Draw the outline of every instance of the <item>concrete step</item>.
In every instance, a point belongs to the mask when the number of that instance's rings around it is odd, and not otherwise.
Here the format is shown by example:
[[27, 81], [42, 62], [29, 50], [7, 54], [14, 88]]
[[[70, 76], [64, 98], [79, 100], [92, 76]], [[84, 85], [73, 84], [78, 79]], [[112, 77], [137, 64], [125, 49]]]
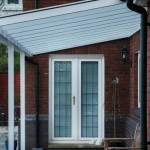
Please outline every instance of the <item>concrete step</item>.
[[49, 144], [47, 149], [45, 150], [80, 150], [78, 149], [85, 150], [103, 150], [104, 148], [104, 146], [99, 145], [85, 144]]
[[43, 149], [46, 150], [104, 150], [104, 148], [45, 148], [47, 149]]

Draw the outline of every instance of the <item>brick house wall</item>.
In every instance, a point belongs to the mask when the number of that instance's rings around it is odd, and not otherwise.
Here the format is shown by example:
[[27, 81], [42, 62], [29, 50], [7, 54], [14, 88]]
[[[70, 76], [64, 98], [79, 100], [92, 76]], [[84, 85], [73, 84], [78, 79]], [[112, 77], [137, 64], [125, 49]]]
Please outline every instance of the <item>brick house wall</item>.
[[[68, 3], [80, 1], [81, 0], [39, 0], [39, 8], [45, 8], [46, 7], [59, 5]], [[28, 10], [32, 10], [35, 9], [35, 1], [33, 0], [23, 0], [23, 9], [24, 11]]]
[[[0, 72], [0, 108], [1, 106], [0, 111], [1, 114], [1, 111], [5, 111], [7, 115], [8, 111], [8, 73], [6, 72]], [[15, 95], [14, 93], [15, 101], [15, 106], [19, 106], [20, 104], [20, 74], [19, 72], [15, 72], [14, 75], [14, 91]], [[2, 119], [0, 115], [0, 122], [1, 120], [2, 122], [1, 118]]]
[[[0, 88], [1, 86], [0, 91], [0, 101], [1, 99], [3, 103], [8, 103], [8, 73], [6, 72], [0, 72]], [[20, 93], [20, 73], [19, 72], [15, 72], [14, 77], [14, 83], [15, 89], [15, 93]]]
[[[113, 116], [111, 106], [112, 108], [112, 92], [113, 86], [112, 82], [117, 76], [119, 79], [119, 95], [120, 111], [119, 109], [116, 122], [117, 126], [117, 135], [122, 137], [125, 133], [130, 137], [138, 121], [137, 116], [131, 111], [138, 106], [138, 89], [137, 74], [138, 68], [137, 57], [137, 53], [136, 53], [139, 49], [139, 32], [134, 34], [129, 38], [123, 39], [107, 42], [96, 44], [75, 48], [60, 51], [56, 52], [43, 54], [34, 56], [33, 60], [39, 63], [39, 79], [40, 79], [39, 83], [40, 111], [40, 147], [47, 147], [48, 143], [48, 76], [49, 78], [48, 69], [48, 64], [49, 54], [104, 54], [105, 60], [105, 137], [113, 137], [113, 128], [112, 124], [113, 124], [112, 120]], [[26, 132], [26, 142], [27, 150], [35, 146], [35, 66], [27, 62], [26, 63]], [[75, 0], [63, 0], [59, 1], [55, 0], [48, 0], [46, 1], [39, 1], [39, 6], [40, 8], [62, 4], [70, 2], [75, 2]], [[121, 48], [125, 46], [128, 50], [132, 57], [132, 68], [129, 61], [126, 63], [122, 63], [121, 58]], [[24, 10], [29, 10], [34, 9], [34, 1], [28, 0], [24, 0]], [[123, 130], [126, 125], [127, 130]]]
[[[108, 137], [112, 136], [113, 127], [112, 124], [112, 111], [111, 113], [112, 101], [113, 85], [112, 83], [116, 76], [119, 78], [119, 88], [118, 86], [120, 108], [118, 112], [118, 120], [117, 118], [118, 129], [117, 136], [122, 136], [122, 132], [123, 132], [122, 128], [124, 123], [125, 117], [130, 111], [129, 107], [130, 103], [129, 98], [130, 100], [129, 87], [129, 81], [130, 63], [123, 63], [121, 60], [121, 49], [124, 44], [129, 50], [129, 44], [130, 40], [128, 39], [124, 39], [113, 41], [97, 44], [86, 46], [75, 48], [44, 54], [33, 56], [33, 60], [39, 63], [39, 87], [40, 93], [39, 91], [40, 101], [40, 131], [41, 143], [41, 147], [47, 147], [48, 141], [48, 75], [48, 64], [49, 54], [104, 54], [105, 60], [105, 105], [106, 117], [105, 121], [106, 129], [105, 135]], [[35, 114], [33, 109], [35, 104], [34, 89], [34, 66], [26, 61], [26, 100], [27, 128], [26, 137], [30, 137], [25, 141], [29, 144], [26, 144], [28, 149], [34, 146], [35, 142], [35, 135], [32, 129], [35, 129]], [[27, 94], [30, 93], [30, 96]]]
[[[0, 72], [0, 103], [2, 102], [7, 104], [8, 102], [8, 73], [6, 72]], [[20, 74], [19, 72], [15, 72], [14, 76], [14, 80], [15, 94], [16, 96], [20, 95]]]
[[[39, 83], [40, 115], [40, 147], [47, 147], [48, 143], [48, 76], [49, 78], [48, 69], [48, 64], [49, 54], [104, 54], [105, 60], [105, 116], [106, 114], [105, 123], [105, 136], [110, 137], [114, 134], [112, 133], [113, 129], [112, 123], [111, 121], [113, 116], [111, 110], [113, 87], [112, 82], [117, 76], [119, 79], [119, 96], [120, 110], [118, 111], [117, 124], [117, 136], [121, 136], [127, 132], [132, 131], [137, 122], [139, 121], [135, 115], [132, 111], [133, 109], [138, 107], [138, 88], [137, 75], [138, 69], [137, 56], [137, 52], [139, 49], [139, 31], [129, 38], [117, 40], [96, 44], [75, 48], [60, 51], [56, 52], [43, 54], [34, 56], [33, 60], [39, 63]], [[35, 66], [26, 61], [26, 146], [26, 150], [30, 149], [35, 146], [35, 85]], [[149, 59], [150, 51], [150, 38], [148, 38], [148, 80], [147, 78], [148, 88], [148, 129], [150, 128], [150, 95], [149, 97], [150, 91], [150, 63]], [[58, 0], [60, 1], [52, 0], [48, 0], [46, 1], [40, 1], [39, 6], [40, 8], [62, 4], [70, 2], [74, 2], [79, 0]], [[124, 45], [127, 48], [132, 57], [132, 68], [129, 63], [121, 63], [121, 49]], [[30, 10], [34, 9], [34, 1], [28, 0], [24, 0], [24, 10]], [[124, 122], [128, 127], [129, 131], [124, 131]], [[4, 89], [0, 89], [0, 97], [4, 93]], [[150, 130], [148, 130], [148, 140], [150, 141]], [[148, 37], [150, 37], [150, 30], [148, 30]], [[17, 83], [17, 87], [20, 88], [18, 85], [19, 81]], [[1, 77], [0, 79], [0, 84], [1, 83]], [[5, 92], [8, 93], [7, 89]], [[4, 97], [6, 98], [7, 93]], [[150, 3], [148, 6], [150, 7]]]
[[131, 35], [130, 42], [130, 53], [131, 57], [130, 58], [132, 57], [132, 62], [131, 62], [132, 67], [130, 67], [130, 110], [132, 110], [134, 108], [138, 108], [138, 53], [137, 53], [140, 49], [140, 34], [141, 33], [137, 32], [132, 36]]
[[27, 105], [26, 110], [26, 114], [35, 114], [35, 66], [30, 64], [29, 62], [26, 62], [26, 67], [25, 65], [26, 69], [26, 87], [25, 85], [26, 91], [26, 96], [27, 94], [26, 99], [26, 107]]

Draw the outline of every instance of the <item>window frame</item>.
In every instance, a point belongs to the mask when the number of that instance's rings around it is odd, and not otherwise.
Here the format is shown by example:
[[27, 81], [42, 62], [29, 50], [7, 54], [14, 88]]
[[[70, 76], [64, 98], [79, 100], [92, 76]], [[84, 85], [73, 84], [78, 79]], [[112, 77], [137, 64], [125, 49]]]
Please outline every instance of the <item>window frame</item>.
[[20, 2], [17, 4], [8, 4], [8, 0], [5, 0], [5, 4], [3, 8], [3, 10], [10, 10], [14, 11], [17, 10], [23, 10], [23, 0], [17, 0]]
[[140, 51], [138, 51], [138, 82], [137, 80], [138, 84], [138, 108], [140, 108], [140, 98], [139, 94], [140, 84], [139, 85], [140, 78], [139, 80], [140, 72], [140, 62], [141, 60]]

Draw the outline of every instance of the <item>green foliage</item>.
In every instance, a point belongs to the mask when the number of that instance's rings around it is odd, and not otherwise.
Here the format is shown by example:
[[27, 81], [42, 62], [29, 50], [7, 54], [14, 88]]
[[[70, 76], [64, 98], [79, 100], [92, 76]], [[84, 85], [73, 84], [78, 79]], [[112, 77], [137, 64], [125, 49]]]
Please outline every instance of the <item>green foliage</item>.
[[[6, 46], [2, 44], [0, 44], [0, 72], [8, 72], [8, 51], [7, 46]], [[15, 52], [14, 57], [14, 70], [17, 72], [21, 71], [20, 70], [20, 57], [19, 53]]]

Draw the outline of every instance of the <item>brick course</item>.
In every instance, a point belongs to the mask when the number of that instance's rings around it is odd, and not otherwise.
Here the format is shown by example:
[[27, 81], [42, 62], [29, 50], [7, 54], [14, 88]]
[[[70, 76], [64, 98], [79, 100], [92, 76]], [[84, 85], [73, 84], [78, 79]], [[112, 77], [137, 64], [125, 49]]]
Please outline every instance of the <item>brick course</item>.
[[[48, 76], [52, 74], [48, 75], [48, 62], [49, 54], [104, 54], [105, 60], [105, 109], [108, 116], [111, 117], [112, 114], [111, 109], [112, 103], [113, 85], [112, 83], [116, 76], [117, 77], [119, 78], [119, 85], [118, 89], [119, 93], [119, 100], [120, 108], [121, 108], [118, 112], [119, 116], [123, 115], [123, 116], [128, 114], [130, 110], [129, 107], [130, 103], [129, 84], [129, 80], [130, 64], [128, 63], [123, 63], [121, 60], [121, 50], [122, 46], [126, 46], [128, 50], [129, 48], [130, 39], [126, 38], [126, 39], [117, 40], [103, 43], [90, 45], [76, 48], [68, 49], [60, 51], [49, 53], [33, 56], [33, 60], [39, 63], [39, 87], [40, 93], [39, 91], [40, 101], [40, 114], [43, 114], [48, 115]], [[33, 114], [34, 112], [35, 101], [34, 92], [34, 86], [35, 82], [34, 69], [35, 69], [33, 65], [26, 62], [26, 113], [29, 114]], [[42, 137], [46, 140], [43, 141], [48, 141], [44, 138], [49, 138], [45, 136], [46, 137]], [[120, 132], [122, 128], [118, 128]], [[107, 126], [109, 127], [109, 120]], [[110, 136], [109, 134], [108, 132], [108, 136]], [[47, 126], [46, 129], [48, 128]]]
[[[8, 73], [6, 72], [0, 72], [0, 104], [8, 104]], [[17, 101], [20, 95], [20, 74], [19, 72], [15, 72], [14, 75], [14, 86], [15, 94], [15, 98], [17, 98]]]
[[[59, 5], [69, 3], [80, 1], [81, 0], [39, 0], [39, 8], [45, 8], [46, 7]], [[23, 9], [24, 11], [28, 10], [32, 10], [35, 9], [35, 1], [34, 0], [30, 1], [32, 0], [23, 0]]]

